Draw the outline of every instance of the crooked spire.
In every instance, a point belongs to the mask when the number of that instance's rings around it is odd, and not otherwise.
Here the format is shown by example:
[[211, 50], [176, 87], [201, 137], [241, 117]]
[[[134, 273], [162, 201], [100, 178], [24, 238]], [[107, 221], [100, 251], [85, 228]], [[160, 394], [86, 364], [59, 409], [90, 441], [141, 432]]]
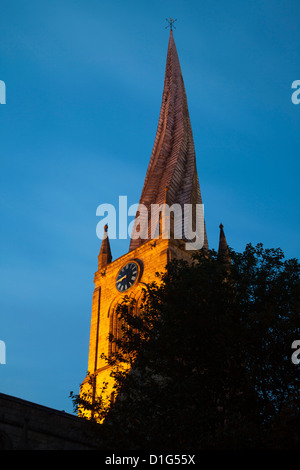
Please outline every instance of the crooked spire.
[[[162, 100], [156, 136], [141, 196], [140, 203], [148, 208], [148, 221], [138, 211], [135, 221], [141, 233], [148, 226], [148, 238], [144, 239], [139, 238], [131, 239], [130, 251], [151, 238], [151, 215], [150, 208], [151, 204], [164, 204], [166, 196], [166, 186], [168, 190], [168, 205], [180, 204], [183, 210], [183, 204], [202, 204], [201, 194], [196, 166], [196, 161], [193, 137], [189, 114], [186, 94], [179, 61], [172, 30], [171, 29], [169, 40]], [[208, 247], [207, 238], [205, 229], [204, 240], [204, 246]]]
[[104, 225], [104, 233], [102, 242], [100, 250], [98, 257], [98, 270], [104, 268], [107, 264], [111, 263], [112, 259], [110, 244], [108, 236], [108, 225]]

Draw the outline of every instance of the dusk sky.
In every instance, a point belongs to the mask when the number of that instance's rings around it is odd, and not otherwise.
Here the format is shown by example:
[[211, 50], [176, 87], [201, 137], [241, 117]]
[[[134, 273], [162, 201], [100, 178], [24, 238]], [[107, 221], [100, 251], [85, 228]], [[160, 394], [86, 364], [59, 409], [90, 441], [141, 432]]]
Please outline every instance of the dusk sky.
[[[77, 393], [87, 371], [93, 281], [101, 242], [96, 234], [98, 204], [109, 203], [118, 207], [118, 196], [128, 196], [128, 205], [138, 203], [154, 141], [160, 109], [169, 36], [166, 18], [176, 18], [174, 36], [183, 74], [195, 144], [198, 173], [204, 206], [209, 247], [218, 249], [219, 223], [223, 223], [228, 244], [239, 252], [249, 243], [263, 243], [266, 248], [282, 248], [287, 258], [299, 257], [299, 194], [300, 106], [292, 103], [292, 82], [300, 79], [300, 0], [233, 1], [191, 0], [153, 1], [51, 0], [1, 1], [0, 28], [0, 79], [6, 83], [6, 104], [0, 105], [1, 209], [0, 338], [6, 344], [6, 364], [0, 365], [0, 392], [71, 413], [70, 390]], [[113, 260], [127, 253], [129, 240], [111, 240]]]

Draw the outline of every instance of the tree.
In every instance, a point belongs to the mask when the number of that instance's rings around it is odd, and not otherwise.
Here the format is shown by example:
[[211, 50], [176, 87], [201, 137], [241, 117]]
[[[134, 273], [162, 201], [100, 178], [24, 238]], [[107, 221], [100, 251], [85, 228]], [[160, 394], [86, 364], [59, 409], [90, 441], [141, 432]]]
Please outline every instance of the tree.
[[107, 405], [107, 396], [106, 391], [108, 386], [107, 382], [103, 382], [100, 392], [97, 393], [96, 378], [94, 374], [88, 373], [87, 378], [88, 388], [82, 390], [80, 394], [75, 394], [72, 390], [69, 395], [73, 403], [73, 411], [81, 418], [87, 419], [94, 423], [102, 422], [105, 418], [110, 408]]
[[175, 449], [280, 448], [280, 434], [290, 446], [298, 445], [299, 433], [287, 434], [289, 421], [295, 423], [299, 417], [299, 369], [291, 360], [291, 343], [299, 337], [299, 263], [295, 259], [285, 260], [281, 250], [266, 249], [260, 244], [255, 247], [249, 244], [243, 253], [230, 252], [230, 263], [224, 261], [214, 250], [197, 252], [191, 265], [181, 260], [171, 261], [165, 274], [158, 274], [158, 282], [147, 286], [144, 301], [137, 316], [128, 297], [119, 307], [121, 320], [122, 338], [111, 338], [117, 345], [117, 355], [107, 360], [113, 367], [112, 373], [116, 381], [116, 400], [107, 414], [102, 430], [107, 446], [137, 449]]

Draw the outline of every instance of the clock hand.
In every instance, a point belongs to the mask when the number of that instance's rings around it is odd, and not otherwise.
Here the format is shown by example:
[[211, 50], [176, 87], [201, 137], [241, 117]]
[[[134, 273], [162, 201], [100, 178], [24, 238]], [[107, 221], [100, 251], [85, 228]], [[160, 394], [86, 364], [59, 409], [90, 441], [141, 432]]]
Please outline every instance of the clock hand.
[[124, 275], [123, 277], [117, 280], [117, 282], [119, 282], [123, 280], [123, 279], [127, 277], [127, 275]]

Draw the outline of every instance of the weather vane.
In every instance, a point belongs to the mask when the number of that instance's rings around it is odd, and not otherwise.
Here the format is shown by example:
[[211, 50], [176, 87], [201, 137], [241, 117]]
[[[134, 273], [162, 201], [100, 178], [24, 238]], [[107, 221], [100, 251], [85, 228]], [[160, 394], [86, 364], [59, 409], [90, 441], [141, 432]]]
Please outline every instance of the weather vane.
[[171, 18], [168, 19], [167, 17], [166, 21], [168, 22], [168, 27], [167, 25], [165, 29], [170, 28], [171, 31], [174, 29], [172, 28], [176, 29], [174, 25], [174, 22], [178, 20], [176, 19], [174, 20]]

